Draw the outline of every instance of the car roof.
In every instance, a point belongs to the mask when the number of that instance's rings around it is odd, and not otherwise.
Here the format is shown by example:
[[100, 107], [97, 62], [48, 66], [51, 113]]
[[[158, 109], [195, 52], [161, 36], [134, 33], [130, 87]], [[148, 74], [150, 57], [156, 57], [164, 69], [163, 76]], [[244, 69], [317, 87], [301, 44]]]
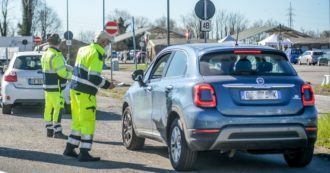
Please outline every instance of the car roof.
[[25, 51], [23, 52], [17, 52], [16, 55], [19, 56], [24, 56], [37, 55], [41, 55], [44, 53], [41, 51]]
[[164, 49], [164, 50], [173, 49], [188, 49], [196, 51], [194, 52], [199, 52], [203, 51], [208, 52], [214, 50], [227, 50], [246, 49], [254, 49], [268, 51], [283, 52], [273, 48], [266, 46], [258, 45], [240, 44], [236, 46], [235, 44], [223, 43], [200, 43], [196, 44], [188, 44], [176, 45], [170, 46]]

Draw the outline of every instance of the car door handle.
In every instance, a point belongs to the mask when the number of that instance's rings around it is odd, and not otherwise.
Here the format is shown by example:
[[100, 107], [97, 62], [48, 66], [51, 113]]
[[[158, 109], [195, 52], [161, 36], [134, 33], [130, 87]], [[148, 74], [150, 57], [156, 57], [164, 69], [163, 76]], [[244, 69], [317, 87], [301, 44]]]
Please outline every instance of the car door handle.
[[147, 91], [151, 92], [152, 91], [152, 87], [150, 86], [148, 86], [146, 87]]
[[173, 86], [172, 85], [168, 85], [166, 88], [166, 92], [170, 92], [173, 88]]

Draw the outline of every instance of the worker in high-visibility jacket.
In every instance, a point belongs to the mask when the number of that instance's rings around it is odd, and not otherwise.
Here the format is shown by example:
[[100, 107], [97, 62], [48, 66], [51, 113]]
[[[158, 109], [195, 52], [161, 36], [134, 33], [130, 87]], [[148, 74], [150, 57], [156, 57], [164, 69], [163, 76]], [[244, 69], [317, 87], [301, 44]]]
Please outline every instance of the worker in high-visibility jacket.
[[[105, 48], [110, 44], [110, 35], [103, 31], [101, 31], [96, 35], [93, 43], [85, 47], [81, 47], [78, 51], [72, 77], [70, 93], [71, 101], [72, 123], [71, 134], [69, 135], [64, 155], [78, 158], [79, 161], [96, 161], [100, 160], [100, 157], [94, 157], [89, 154], [90, 149], [91, 150], [95, 128], [96, 112], [96, 98], [95, 96], [99, 88], [110, 89], [115, 88], [114, 84], [105, 79], [101, 74], [103, 67], [103, 58], [105, 54]], [[79, 156], [74, 149], [79, 147], [80, 151]]]
[[62, 133], [61, 120], [61, 109], [64, 108], [65, 101], [63, 95], [63, 91], [66, 86], [67, 79], [71, 79], [72, 75], [72, 71], [66, 63], [62, 53], [59, 49], [59, 47], [61, 40], [58, 34], [54, 33], [49, 35], [47, 39], [48, 47], [47, 51], [42, 55], [41, 62], [43, 74], [43, 87], [45, 91], [45, 102], [44, 119], [46, 122], [47, 133], [47, 137], [50, 137], [66, 139], [67, 137]]

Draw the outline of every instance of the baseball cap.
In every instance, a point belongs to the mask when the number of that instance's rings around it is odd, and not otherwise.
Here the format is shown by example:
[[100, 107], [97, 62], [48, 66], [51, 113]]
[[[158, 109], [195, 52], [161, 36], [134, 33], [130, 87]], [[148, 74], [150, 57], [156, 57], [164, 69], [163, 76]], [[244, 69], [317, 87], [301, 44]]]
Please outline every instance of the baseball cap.
[[107, 40], [111, 41], [113, 40], [112, 36], [110, 36], [107, 32], [103, 31], [99, 31], [96, 35], [94, 39], [95, 42], [97, 42], [97, 40], [104, 39], [109, 39]]

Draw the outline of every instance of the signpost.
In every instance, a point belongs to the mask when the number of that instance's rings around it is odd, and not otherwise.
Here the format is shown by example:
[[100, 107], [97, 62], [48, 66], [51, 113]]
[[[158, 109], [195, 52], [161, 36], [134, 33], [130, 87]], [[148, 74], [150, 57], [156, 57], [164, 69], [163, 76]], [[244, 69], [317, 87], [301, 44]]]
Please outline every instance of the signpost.
[[116, 21], [109, 21], [111, 22], [107, 22], [105, 28], [106, 32], [110, 34], [112, 36], [116, 35], [117, 33], [118, 35], [118, 29], [119, 31], [118, 25]]
[[35, 36], [34, 39], [34, 43], [37, 45], [41, 43], [41, 37], [37, 36]]
[[209, 0], [200, 0], [196, 3], [195, 8], [195, 13], [197, 17], [201, 19], [200, 24], [200, 29], [203, 33], [204, 31], [204, 36], [205, 44], [207, 41], [207, 32], [211, 31], [211, 21], [208, 19], [210, 19], [214, 16], [215, 12], [215, 7], [213, 3]]
[[64, 38], [66, 39], [67, 50], [68, 48], [67, 56], [67, 60], [71, 59], [70, 58], [70, 46], [72, 45], [73, 33], [72, 32], [68, 30], [68, 32], [67, 30], [64, 34]]

